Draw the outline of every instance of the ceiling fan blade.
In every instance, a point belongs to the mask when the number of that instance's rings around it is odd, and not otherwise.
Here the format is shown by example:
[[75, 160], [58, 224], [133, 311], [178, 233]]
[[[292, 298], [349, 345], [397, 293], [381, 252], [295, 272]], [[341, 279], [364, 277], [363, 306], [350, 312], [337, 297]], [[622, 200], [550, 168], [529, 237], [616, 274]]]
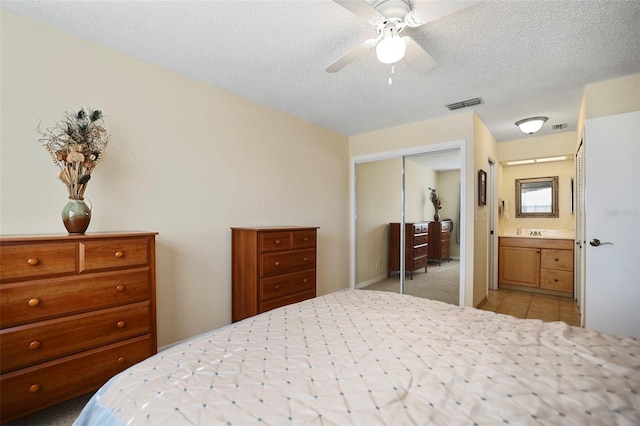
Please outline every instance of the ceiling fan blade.
[[421, 7], [408, 13], [405, 20], [410, 27], [417, 27], [440, 18], [451, 14], [480, 2], [477, 0], [464, 0], [448, 1], [434, 0]]
[[331, 73], [337, 72], [349, 63], [366, 52], [377, 44], [377, 39], [369, 39], [357, 46], [342, 57], [330, 65], [325, 69], [326, 72]]
[[408, 36], [403, 37], [406, 43], [406, 50], [404, 58], [417, 70], [425, 73], [430, 71], [436, 64], [435, 60], [412, 38]]
[[376, 9], [364, 0], [333, 0], [333, 1], [346, 9], [350, 11], [357, 16], [367, 21], [375, 21], [379, 19], [384, 19], [384, 16], [379, 13]]

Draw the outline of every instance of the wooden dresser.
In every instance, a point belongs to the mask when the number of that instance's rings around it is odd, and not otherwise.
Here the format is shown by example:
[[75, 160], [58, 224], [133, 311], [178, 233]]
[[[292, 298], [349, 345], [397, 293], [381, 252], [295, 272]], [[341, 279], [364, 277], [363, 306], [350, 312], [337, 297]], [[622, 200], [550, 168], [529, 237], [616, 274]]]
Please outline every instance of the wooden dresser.
[[157, 352], [155, 305], [155, 233], [101, 233], [76, 236], [0, 236], [0, 369], [1, 419], [3, 423], [97, 389], [115, 374]]
[[[419, 223], [405, 223], [405, 271], [410, 272], [410, 279], [412, 279], [414, 271], [424, 267], [427, 273], [428, 253], [428, 249], [429, 243], [428, 238], [429, 222], [423, 222]], [[390, 223], [389, 238], [389, 256], [388, 275], [390, 278], [391, 272], [400, 271], [400, 223]]]
[[545, 293], [569, 296], [573, 296], [574, 240], [562, 239], [533, 238], [499, 237], [499, 286], [506, 288], [516, 286]]
[[232, 321], [235, 322], [275, 308], [316, 297], [317, 227], [264, 227], [246, 228], [232, 227]]
[[452, 222], [447, 220], [447, 221], [438, 222], [440, 221], [429, 222], [429, 227], [428, 231], [429, 237], [429, 261], [436, 261], [440, 264], [443, 259], [450, 259], [450, 239], [452, 227]]

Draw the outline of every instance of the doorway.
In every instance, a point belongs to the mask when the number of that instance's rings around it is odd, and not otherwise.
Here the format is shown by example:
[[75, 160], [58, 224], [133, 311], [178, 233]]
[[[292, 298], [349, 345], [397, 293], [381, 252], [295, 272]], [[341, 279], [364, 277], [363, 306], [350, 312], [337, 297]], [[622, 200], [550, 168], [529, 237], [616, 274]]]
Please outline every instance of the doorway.
[[[368, 288], [432, 298], [418, 284], [427, 278], [434, 282], [443, 283], [445, 275], [450, 282], [453, 277], [453, 296], [449, 288], [447, 302], [464, 306], [464, 257], [459, 247], [464, 239], [464, 210], [460, 205], [464, 188], [464, 151], [462, 142], [426, 146], [400, 152], [391, 152], [353, 158], [351, 166], [352, 189], [351, 202], [351, 288]], [[400, 231], [401, 241], [399, 245], [401, 265], [400, 271], [389, 269], [389, 246], [391, 223], [397, 223], [397, 229], [406, 229], [407, 224], [434, 222], [434, 207], [429, 198], [430, 188], [435, 188], [442, 201], [441, 219], [449, 219], [453, 226], [450, 235], [451, 242], [448, 256], [439, 262], [429, 261], [425, 274], [424, 268], [418, 268], [411, 274], [405, 263], [406, 234]]]

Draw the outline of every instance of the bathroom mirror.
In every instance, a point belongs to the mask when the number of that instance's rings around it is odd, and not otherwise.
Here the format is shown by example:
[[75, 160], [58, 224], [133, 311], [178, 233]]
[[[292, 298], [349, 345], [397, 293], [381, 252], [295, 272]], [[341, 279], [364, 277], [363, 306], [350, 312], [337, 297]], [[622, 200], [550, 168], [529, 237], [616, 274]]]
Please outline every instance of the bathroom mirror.
[[559, 218], [558, 197], [558, 176], [552, 177], [547, 177], [520, 179], [515, 179], [516, 207], [516, 218]]

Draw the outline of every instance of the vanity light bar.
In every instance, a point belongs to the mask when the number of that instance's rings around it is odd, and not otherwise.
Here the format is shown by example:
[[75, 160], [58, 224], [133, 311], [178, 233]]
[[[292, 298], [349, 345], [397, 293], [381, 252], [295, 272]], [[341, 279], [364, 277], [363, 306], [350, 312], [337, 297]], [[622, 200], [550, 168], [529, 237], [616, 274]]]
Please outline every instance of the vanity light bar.
[[506, 162], [506, 165], [511, 166], [516, 165], [520, 165], [537, 163], [541, 163], [566, 160], [566, 156], [559, 156], [557, 157], [551, 157], [536, 159], [519, 160], [515, 161], [510, 161]]
[[509, 166], [516, 165], [531, 164], [535, 162], [535, 160], [531, 159], [530, 160], [526, 160], [510, 161], [506, 163]]
[[557, 161], [561, 161], [566, 160], [566, 156], [559, 156], [555, 157], [552, 157], [536, 159], [535, 161], [538, 163], [549, 162]]

